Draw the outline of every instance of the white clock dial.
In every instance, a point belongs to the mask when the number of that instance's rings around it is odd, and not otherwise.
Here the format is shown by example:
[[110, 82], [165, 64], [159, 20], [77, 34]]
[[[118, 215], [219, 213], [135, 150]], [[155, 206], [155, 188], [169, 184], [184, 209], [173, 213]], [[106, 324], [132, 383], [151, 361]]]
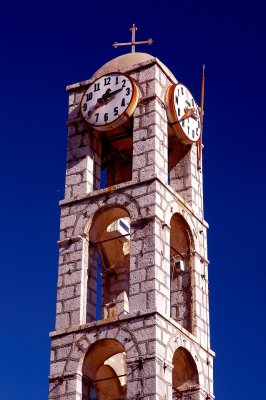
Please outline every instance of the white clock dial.
[[105, 130], [112, 129], [123, 123], [125, 123], [133, 113], [138, 101], [138, 90], [132, 79], [125, 75], [120, 73], [110, 73], [99, 78], [93, 82], [85, 92], [81, 101], [81, 114], [86, 121], [96, 129], [101, 130]]
[[170, 87], [167, 94], [167, 113], [170, 124], [175, 132], [179, 138], [183, 143], [188, 144], [199, 141], [201, 131], [200, 126], [200, 116], [199, 112], [198, 107], [191, 93], [184, 85], [179, 83]]

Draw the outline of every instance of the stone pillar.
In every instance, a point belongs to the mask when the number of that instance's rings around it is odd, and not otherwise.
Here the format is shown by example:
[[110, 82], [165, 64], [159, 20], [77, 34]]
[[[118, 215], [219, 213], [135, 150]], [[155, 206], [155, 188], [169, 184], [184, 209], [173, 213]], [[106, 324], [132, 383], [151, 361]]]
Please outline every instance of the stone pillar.
[[58, 280], [57, 301], [56, 330], [64, 329], [70, 326], [78, 326], [85, 322], [85, 311], [84, 306], [86, 295], [85, 283], [86, 277], [86, 267], [88, 254], [86, 241], [82, 238], [75, 238], [66, 240], [59, 241], [59, 267]]
[[79, 114], [79, 105], [83, 92], [75, 86], [68, 87], [69, 95], [69, 109], [68, 132], [67, 163], [65, 189], [65, 199], [76, 198], [76, 197], [90, 193], [94, 190], [100, 188], [101, 168], [101, 149], [102, 145], [98, 134], [93, 132], [84, 121], [81, 120]]
[[[169, 283], [170, 285], [169, 243], [166, 242], [169, 235], [168, 228], [163, 226], [161, 220], [157, 217], [151, 217], [147, 216], [131, 225], [131, 255], [130, 282], [129, 286], [130, 290], [129, 308], [130, 312], [138, 312], [139, 310], [154, 309], [164, 314], [170, 315], [170, 298]], [[155, 203], [156, 195], [157, 194], [149, 195]], [[143, 204], [147, 203], [143, 197]]]
[[132, 178], [134, 182], [144, 181], [148, 178], [156, 176], [166, 183], [168, 179], [168, 164], [167, 147], [168, 141], [166, 113], [161, 98], [164, 94], [166, 89], [166, 81], [165, 77], [161, 72], [159, 67], [155, 64], [146, 69], [142, 70], [132, 76], [138, 80], [142, 95], [141, 100], [134, 114], [133, 150], [133, 171]]
[[197, 148], [197, 144], [189, 145], [184, 145], [176, 141], [172, 140], [172, 143], [176, 143], [172, 150], [178, 152], [177, 144], [182, 148], [183, 155], [181, 155], [179, 160], [174, 167], [170, 170], [170, 185], [192, 208], [196, 216], [203, 218], [203, 204], [202, 181], [202, 172], [198, 170], [198, 164], [197, 166], [198, 159]]

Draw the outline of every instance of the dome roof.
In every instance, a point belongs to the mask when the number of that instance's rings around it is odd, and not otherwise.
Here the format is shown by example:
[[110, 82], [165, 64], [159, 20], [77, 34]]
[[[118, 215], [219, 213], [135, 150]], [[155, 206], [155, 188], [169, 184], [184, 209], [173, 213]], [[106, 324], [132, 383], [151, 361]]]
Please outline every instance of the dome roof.
[[[155, 60], [160, 61], [153, 56], [149, 54], [140, 52], [135, 52], [133, 53], [128, 53], [117, 57], [111, 60], [106, 63], [101, 67], [93, 74], [93, 78], [101, 76], [111, 72], [122, 70], [133, 65], [153, 60]], [[159, 63], [171, 74], [169, 70], [165, 65], [160, 62]]]

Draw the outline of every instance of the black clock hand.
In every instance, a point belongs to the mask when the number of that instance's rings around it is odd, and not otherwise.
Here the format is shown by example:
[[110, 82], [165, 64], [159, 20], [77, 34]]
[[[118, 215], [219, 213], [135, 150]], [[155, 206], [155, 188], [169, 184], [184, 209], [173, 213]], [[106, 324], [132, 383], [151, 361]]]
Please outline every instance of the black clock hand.
[[109, 96], [109, 94], [111, 91], [111, 89], [107, 89], [105, 93], [101, 96], [103, 97], [98, 98], [96, 103], [89, 111], [90, 115], [94, 112], [100, 107], [105, 104], [106, 104], [106, 101]]
[[192, 108], [188, 109], [185, 109], [185, 114], [180, 118], [179, 122], [181, 122], [186, 119], [192, 117], [190, 118], [197, 119], [197, 117], [195, 113], [195, 110]]
[[116, 90], [112, 92], [111, 89], [107, 89], [107, 91], [105, 93], [102, 97], [103, 100], [107, 100], [114, 96], [116, 94], [120, 92], [120, 90], [121, 92], [123, 88], [121, 86], [121, 88]]
[[111, 89], [109, 89], [111, 88], [107, 89], [105, 93], [102, 95], [101, 99], [104, 101], [106, 101], [110, 95]]
[[108, 98], [112, 97], [116, 94], [123, 90], [122, 86], [121, 88], [109, 93], [108, 96]]
[[89, 110], [89, 114], [91, 115], [100, 107], [108, 103], [112, 98], [115, 95], [121, 91], [122, 91], [123, 88], [121, 86], [121, 88], [116, 90], [112, 92], [111, 93], [111, 89], [107, 89], [105, 93], [99, 98], [98, 99], [95, 105]]
[[90, 116], [100, 107], [103, 105], [103, 101], [104, 101], [102, 97], [100, 99], [99, 97], [95, 105], [92, 107], [91, 108], [88, 112], [89, 115], [90, 113]]

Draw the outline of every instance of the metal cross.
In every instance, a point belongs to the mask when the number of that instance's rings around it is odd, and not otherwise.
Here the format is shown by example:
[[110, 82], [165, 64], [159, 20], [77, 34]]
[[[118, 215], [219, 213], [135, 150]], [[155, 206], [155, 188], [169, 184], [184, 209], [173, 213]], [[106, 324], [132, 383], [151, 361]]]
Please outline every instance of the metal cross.
[[135, 52], [135, 46], [139, 44], [147, 44], [151, 45], [153, 42], [153, 41], [150, 37], [148, 40], [144, 41], [140, 41], [136, 42], [135, 39], [137, 28], [134, 23], [130, 29], [130, 30], [132, 33], [132, 40], [131, 42], [121, 43], [115, 42], [112, 46], [116, 48], [120, 46], [132, 45], [131, 46], [131, 51], [132, 53]]

